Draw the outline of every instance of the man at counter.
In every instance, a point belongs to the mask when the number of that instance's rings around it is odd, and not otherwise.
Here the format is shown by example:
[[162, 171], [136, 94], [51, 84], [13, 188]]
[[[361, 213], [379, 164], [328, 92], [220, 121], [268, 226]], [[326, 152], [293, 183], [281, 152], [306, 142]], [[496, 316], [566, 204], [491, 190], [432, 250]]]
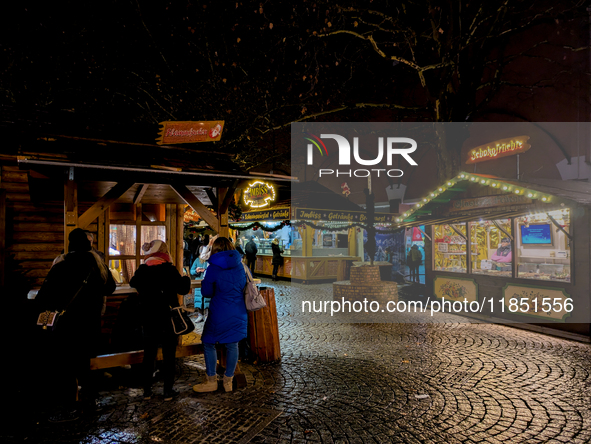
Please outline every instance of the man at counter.
[[256, 263], [257, 248], [256, 244], [254, 240], [257, 236], [252, 236], [250, 241], [246, 244], [245, 249], [245, 253], [247, 260], [247, 265], [251, 271], [251, 275], [255, 276], [254, 275], [254, 270]]

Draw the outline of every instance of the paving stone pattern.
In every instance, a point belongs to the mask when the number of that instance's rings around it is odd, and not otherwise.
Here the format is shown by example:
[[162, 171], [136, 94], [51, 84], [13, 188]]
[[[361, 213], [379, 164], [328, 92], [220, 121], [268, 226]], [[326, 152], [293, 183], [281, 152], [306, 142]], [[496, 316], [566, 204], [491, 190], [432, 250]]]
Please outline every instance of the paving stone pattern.
[[101, 392], [102, 410], [75, 423], [59, 426], [41, 422], [22, 442], [57, 443], [188, 443], [192, 442], [278, 444], [326, 443], [334, 444], [393, 443], [591, 443], [591, 345], [493, 324], [471, 324], [451, 315], [436, 315], [439, 323], [425, 321], [418, 324], [346, 324], [319, 322], [315, 315], [303, 315], [296, 310], [301, 298], [330, 296], [331, 284], [308, 286], [306, 290], [264, 280], [263, 284], [275, 287], [283, 358], [280, 363], [261, 365], [240, 364], [248, 380], [248, 388], [230, 393], [194, 394], [190, 387], [203, 378], [205, 368], [202, 355], [178, 360], [176, 388], [182, 393], [173, 402], [162, 402], [160, 384], [155, 387], [156, 397], [145, 402], [137, 388], [122, 387]]

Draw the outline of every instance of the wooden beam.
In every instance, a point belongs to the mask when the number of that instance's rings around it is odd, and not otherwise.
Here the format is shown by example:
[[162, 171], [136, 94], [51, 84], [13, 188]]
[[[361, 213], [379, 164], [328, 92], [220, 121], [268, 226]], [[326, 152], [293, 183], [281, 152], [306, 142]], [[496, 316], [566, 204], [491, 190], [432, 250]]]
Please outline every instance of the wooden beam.
[[212, 204], [212, 205], [214, 208], [218, 208], [218, 200], [217, 196], [213, 193], [213, 189], [211, 188], [206, 188], [205, 191]]
[[240, 181], [236, 180], [227, 190], [222, 202], [219, 208], [222, 214], [226, 213], [229, 207], [229, 206], [234, 198], [234, 193]]
[[78, 227], [84, 229], [89, 225], [112, 204], [118, 199], [135, 184], [131, 182], [122, 182], [118, 183], [93, 205], [78, 219]]
[[214, 232], [219, 233], [219, 224], [216, 216], [212, 214], [208, 208], [204, 205], [201, 202], [185, 185], [179, 184], [170, 184], [171, 188], [189, 205], [193, 208], [198, 215], [204, 219], [204, 220]]
[[133, 204], [135, 204], [136, 205], [140, 203], [149, 186], [149, 184], [141, 184], [141, 185], [138, 189], [133, 199]]

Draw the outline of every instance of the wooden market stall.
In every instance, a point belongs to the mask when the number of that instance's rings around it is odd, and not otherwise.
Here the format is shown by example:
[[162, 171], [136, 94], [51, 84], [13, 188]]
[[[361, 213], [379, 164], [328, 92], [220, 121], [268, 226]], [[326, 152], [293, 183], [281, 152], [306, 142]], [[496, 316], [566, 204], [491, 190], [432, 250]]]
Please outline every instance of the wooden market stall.
[[591, 184], [574, 181], [542, 180], [521, 181], [479, 174], [461, 173], [423, 198], [410, 210], [399, 216], [400, 226], [426, 225], [429, 237], [425, 239], [425, 263], [427, 283], [427, 295], [450, 301], [463, 301], [479, 303], [479, 310], [464, 311], [468, 315], [502, 322], [535, 324], [537, 329], [566, 335], [570, 333], [589, 338], [591, 313], [590, 293], [591, 287], [589, 247], [591, 235]]
[[[142, 260], [141, 244], [154, 239], [166, 240], [175, 264], [181, 273], [183, 261], [183, 215], [188, 206], [200, 215], [217, 234], [228, 236], [228, 208], [240, 183], [254, 176], [240, 171], [226, 154], [154, 145], [103, 140], [53, 136], [38, 138], [14, 149], [13, 153], [0, 156], [0, 226], [2, 242], [0, 252], [0, 278], [12, 272], [22, 274], [32, 289], [28, 297], [33, 298], [51, 267], [53, 259], [67, 249], [68, 234], [75, 228], [82, 228], [94, 233], [94, 247], [105, 254], [105, 259], [118, 284], [117, 290], [108, 299], [103, 325], [102, 358], [93, 360], [94, 369], [142, 361], [134, 341], [123, 341], [119, 310], [123, 302], [136, 291], [127, 285]], [[182, 344], [177, 351], [177, 357], [194, 354], [198, 344]], [[111, 157], [104, 153], [118, 153]], [[277, 181], [288, 180], [276, 177]]]
[[[274, 205], [243, 212], [241, 223], [231, 225], [243, 230], [240, 236], [248, 238], [256, 234], [259, 251], [255, 272], [264, 275], [271, 275], [272, 269], [271, 237], [275, 236], [271, 230], [281, 230], [281, 236], [284, 253], [284, 265], [280, 267], [278, 276], [292, 279], [306, 283], [331, 280], [343, 280], [348, 278], [349, 270], [353, 262], [363, 260], [363, 230], [362, 225], [366, 223], [366, 213], [363, 208], [314, 181], [292, 184], [288, 193], [282, 193], [281, 187], [277, 187], [278, 197]], [[392, 214], [375, 214], [375, 223], [392, 223], [396, 215]], [[257, 222], [262, 230], [258, 231], [244, 230]]]

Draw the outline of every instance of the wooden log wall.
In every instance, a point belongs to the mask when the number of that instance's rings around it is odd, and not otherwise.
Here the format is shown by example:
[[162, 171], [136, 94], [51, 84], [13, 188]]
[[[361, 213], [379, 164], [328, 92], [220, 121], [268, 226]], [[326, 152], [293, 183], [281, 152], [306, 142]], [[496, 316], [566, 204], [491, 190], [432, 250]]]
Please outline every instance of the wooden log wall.
[[[64, 232], [64, 202], [35, 202], [30, 195], [28, 181], [29, 171], [20, 169], [16, 164], [5, 164], [0, 166], [0, 188], [6, 190], [6, 257], [12, 256], [19, 268], [15, 271], [24, 273], [33, 288], [39, 288], [47, 275], [54, 259], [63, 252]], [[97, 238], [97, 223], [95, 220], [87, 229], [95, 233], [95, 242]], [[90, 205], [79, 205], [79, 213], [82, 214]]]

